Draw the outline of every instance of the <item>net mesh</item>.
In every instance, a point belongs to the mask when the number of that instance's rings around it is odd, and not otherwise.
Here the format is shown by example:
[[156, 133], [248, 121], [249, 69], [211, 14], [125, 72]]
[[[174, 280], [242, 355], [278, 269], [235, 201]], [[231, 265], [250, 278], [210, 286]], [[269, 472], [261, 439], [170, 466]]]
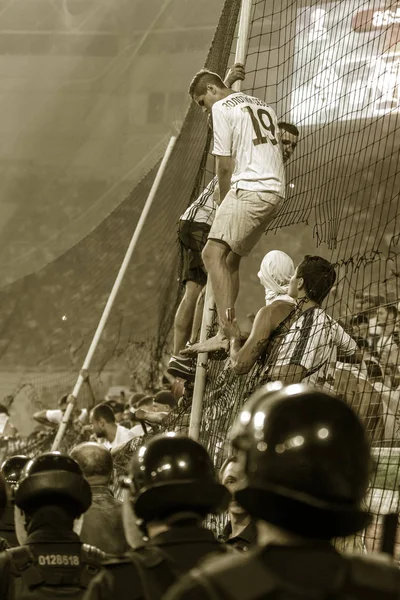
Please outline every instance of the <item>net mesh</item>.
[[[299, 146], [286, 167], [288, 198], [242, 270], [237, 310], [242, 331], [252, 326], [244, 317], [258, 311], [265, 301], [257, 275], [262, 258], [272, 248], [287, 252], [296, 264], [307, 254], [323, 256], [336, 266], [337, 280], [322, 308], [357, 340], [367, 368], [337, 362], [329, 351], [329, 367], [316, 374], [316, 384], [341, 394], [362, 418], [370, 437], [377, 466], [367, 501], [374, 520], [365, 534], [340, 542], [342, 547], [377, 549], [381, 537], [383, 514], [399, 511], [400, 392], [397, 307], [399, 300], [399, 133], [400, 6], [397, 2], [375, 3], [357, 0], [343, 2], [254, 0], [243, 90], [268, 102], [281, 120], [295, 123], [300, 130]], [[87, 347], [154, 175], [151, 168], [123, 203], [118, 203], [106, 220], [99, 210], [94, 231], [89, 226], [79, 243], [44, 268], [2, 289], [1, 364], [10, 381], [15, 365], [23, 366], [23, 374], [6, 389], [20, 395], [22, 404], [46, 403], [70, 386]], [[92, 382], [95, 389], [117, 368], [128, 373], [130, 382], [145, 389], [153, 388], [169, 350], [169, 337], [180, 286], [174, 285], [179, 261], [175, 223], [181, 212], [214, 175], [214, 159], [206, 154], [209, 141], [205, 120], [196, 106], [191, 106], [138, 250], [97, 353]], [[235, 375], [225, 354], [209, 360], [200, 436], [219, 466], [229, 450], [226, 440], [233, 420], [248, 395], [269, 378], [272, 355], [261, 356], [247, 375]], [[240, 2], [225, 2], [206, 66], [223, 74], [228, 62]], [[191, 389], [188, 385], [185, 396], [166, 422], [151, 428], [148, 434], [167, 429], [188, 430]], [[115, 463], [121, 473], [139, 440], [134, 440], [119, 453]], [[275, 349], [284, 348], [289, 324], [271, 342]], [[317, 333], [327, 332], [326, 319]], [[197, 67], [193, 65], [184, 87]], [[36, 449], [37, 436], [29, 443]]]

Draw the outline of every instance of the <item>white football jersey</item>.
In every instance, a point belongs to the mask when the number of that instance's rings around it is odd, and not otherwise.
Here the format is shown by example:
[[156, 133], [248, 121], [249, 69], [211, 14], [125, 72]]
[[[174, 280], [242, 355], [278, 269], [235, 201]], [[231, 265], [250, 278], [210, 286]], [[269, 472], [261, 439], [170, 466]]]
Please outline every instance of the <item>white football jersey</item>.
[[211, 225], [214, 219], [217, 206], [215, 198], [219, 201], [219, 190], [217, 181], [217, 177], [214, 177], [199, 196], [188, 208], [180, 218], [180, 220], [190, 221], [204, 223]]
[[237, 189], [272, 192], [285, 198], [285, 175], [282, 154], [279, 142], [280, 134], [276, 115], [272, 108], [260, 99], [238, 92], [230, 95], [214, 104], [212, 108], [212, 113], [214, 136], [213, 154], [219, 156], [231, 156], [236, 161], [232, 179], [231, 187]]

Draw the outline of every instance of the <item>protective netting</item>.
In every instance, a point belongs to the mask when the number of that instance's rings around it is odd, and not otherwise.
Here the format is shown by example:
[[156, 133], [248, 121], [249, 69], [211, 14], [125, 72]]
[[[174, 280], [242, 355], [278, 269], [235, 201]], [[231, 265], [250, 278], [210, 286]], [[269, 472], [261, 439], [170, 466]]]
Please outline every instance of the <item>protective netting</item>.
[[[281, 120], [296, 124], [301, 133], [298, 148], [286, 167], [287, 197], [283, 208], [242, 269], [237, 310], [242, 331], [251, 327], [244, 318], [264, 305], [263, 293], [257, 275], [263, 255], [274, 248], [287, 252], [297, 265], [305, 254], [322, 255], [336, 266], [337, 282], [322, 307], [355, 338], [365, 364], [338, 362], [331, 350], [323, 370], [316, 373], [315, 385], [339, 393], [358, 412], [372, 441], [376, 468], [367, 502], [374, 519], [366, 534], [352, 541], [370, 550], [379, 546], [383, 514], [399, 511], [400, 459], [400, 391], [397, 308], [399, 300], [399, 155], [400, 137], [398, 129], [400, 70], [400, 6], [396, 2], [376, 3], [358, 0], [338, 2], [254, 0], [244, 90], [270, 103]], [[2, 293], [2, 364], [9, 369], [19, 363], [32, 371], [21, 382], [29, 399], [37, 398], [44, 403], [55, 390], [65, 391], [81, 361], [133, 228], [154, 175], [152, 170], [115, 211], [81, 242], [42, 271], [20, 280]], [[186, 204], [213, 176], [214, 159], [203, 154], [207, 147], [207, 125], [196, 106], [191, 107], [134, 262], [126, 279], [96, 359], [95, 373], [106, 373], [125, 361], [131, 382], [151, 388], [169, 351], [168, 342], [179, 286], [175, 283], [178, 264], [175, 223]], [[229, 450], [227, 439], [233, 420], [248, 395], [269, 378], [271, 359], [267, 349], [247, 375], [235, 375], [228, 357], [222, 354], [208, 363], [201, 436], [219, 466]], [[230, 51], [239, 3], [226, 1], [207, 65], [222, 74], [234, 55]], [[148, 433], [169, 429], [187, 430], [190, 412], [190, 388], [168, 420]], [[121, 450], [115, 463], [121, 473], [139, 439]], [[286, 328], [272, 342], [273, 348], [284, 348]], [[48, 397], [43, 389], [45, 381], [51, 381]], [[184, 86], [197, 68], [194, 64]]]
[[[10, 243], [4, 242], [4, 252], [13, 252], [12, 262], [6, 255], [2, 263], [17, 280], [1, 289], [1, 317], [0, 365], [3, 392], [14, 395], [11, 417], [22, 433], [31, 433], [33, 424], [29, 417], [35, 409], [54, 406], [56, 398], [72, 389], [149, 191], [168, 139], [167, 132], [176, 133], [175, 121], [180, 130], [179, 138], [136, 249], [91, 367], [91, 384], [100, 400], [111, 385], [149, 389], [158, 384], [160, 365], [173, 318], [179, 287], [176, 283], [179, 257], [176, 239], [177, 220], [191, 198], [208, 136], [204, 117], [193, 105], [180, 125], [189, 103], [187, 88], [193, 71], [202, 67], [211, 44], [206, 65], [224, 75], [227, 66], [239, 5], [238, 1], [212, 2], [195, 7], [185, 0], [140, 2], [121, 2], [82, 3], [64, 2], [65, 10], [83, 12], [72, 19], [73, 35], [56, 29], [61, 17], [50, 2], [42, 7], [47, 36], [54, 45], [41, 49], [56, 71], [58, 60], [68, 63], [67, 73], [59, 73], [58, 87], [49, 94], [49, 106], [41, 108], [41, 122], [32, 109], [31, 119], [39, 133], [34, 139], [38, 151], [46, 141], [38, 135], [52, 123], [65, 120], [65, 106], [77, 108], [73, 129], [67, 132], [91, 158], [99, 174], [110, 179], [106, 186], [96, 178], [90, 164], [81, 157], [76, 146], [65, 152], [63, 168], [48, 168], [48, 179], [37, 187], [38, 201], [25, 190], [19, 194], [20, 206], [6, 228]], [[76, 162], [88, 189], [84, 199], [74, 192]], [[23, 147], [31, 132], [15, 123], [15, 137]], [[26, 59], [38, 70], [43, 59], [39, 49]], [[121, 187], [115, 185], [122, 172], [121, 157], [130, 170]], [[18, 244], [21, 236], [29, 246], [29, 253], [40, 258], [29, 260]], [[114, 44], [111, 56], [103, 43], [103, 27]], [[64, 139], [55, 130], [53, 142], [62, 153]], [[27, 19], [24, 1], [13, 18]], [[80, 95], [87, 94], [88, 112], [84, 112]], [[37, 232], [45, 238], [29, 242], [27, 230], [31, 236]], [[51, 183], [66, 186], [63, 195]], [[27, 79], [25, 92], [31, 91], [32, 79]], [[90, 399], [83, 393], [81, 403], [86, 406]], [[18, 261], [26, 261], [19, 271], [15, 266]], [[76, 62], [85, 74], [72, 69]], [[76, 205], [79, 210], [77, 216], [71, 209]], [[32, 149], [33, 166], [37, 156]], [[3, 283], [12, 277], [5, 273]]]

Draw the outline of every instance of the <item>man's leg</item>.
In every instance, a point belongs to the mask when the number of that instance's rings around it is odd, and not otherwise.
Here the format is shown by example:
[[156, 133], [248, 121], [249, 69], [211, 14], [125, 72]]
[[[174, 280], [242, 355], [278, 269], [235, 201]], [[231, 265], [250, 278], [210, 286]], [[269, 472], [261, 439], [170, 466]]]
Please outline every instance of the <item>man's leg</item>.
[[184, 295], [178, 308], [175, 316], [174, 329], [174, 355], [178, 356], [181, 351], [185, 348], [187, 342], [189, 341], [193, 324], [197, 301], [202, 290], [203, 286], [193, 281], [188, 280], [186, 283]]
[[233, 277], [227, 263], [227, 259], [231, 251], [229, 247], [226, 243], [219, 240], [209, 239], [203, 251], [203, 260], [209, 276], [213, 289], [215, 301], [219, 318], [219, 322], [223, 335], [229, 339], [240, 336], [240, 332], [238, 327], [234, 318], [234, 311], [235, 293], [237, 296], [235, 274]]
[[230, 270], [232, 281], [232, 285], [233, 307], [238, 297], [240, 283], [239, 278], [239, 272], [240, 262], [242, 257], [234, 252], [230, 251], [226, 261], [229, 272]]
[[205, 288], [204, 286], [197, 300], [194, 316], [192, 329], [189, 342], [194, 345], [199, 339], [202, 321], [204, 306], [205, 292]]

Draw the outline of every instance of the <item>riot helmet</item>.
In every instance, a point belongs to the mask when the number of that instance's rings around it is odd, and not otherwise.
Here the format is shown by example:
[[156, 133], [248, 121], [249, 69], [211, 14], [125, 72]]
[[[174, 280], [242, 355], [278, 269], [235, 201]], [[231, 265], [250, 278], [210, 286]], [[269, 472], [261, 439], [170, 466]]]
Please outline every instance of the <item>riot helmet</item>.
[[1, 470], [4, 476], [7, 483], [12, 487], [17, 486], [20, 479], [21, 473], [29, 459], [29, 457], [25, 455], [16, 455], [8, 458], [4, 460], [1, 466]]
[[137, 517], [145, 524], [152, 520], [164, 519], [174, 514], [184, 512], [190, 512], [198, 514], [202, 517], [209, 513], [223, 510], [227, 507], [230, 495], [224, 486], [219, 483], [211, 458], [205, 448], [199, 443], [185, 436], [171, 432], [156, 436], [150, 440], [138, 450], [132, 461], [130, 473], [130, 485], [132, 504]]
[[369, 519], [368, 513], [360, 508], [367, 489], [371, 470], [370, 446], [364, 428], [356, 415], [345, 402], [318, 389], [299, 384], [284, 386], [278, 381], [260, 388], [243, 407], [232, 429], [232, 443], [238, 454], [247, 477], [247, 484], [245, 488], [236, 492], [237, 500], [251, 515], [305, 537], [327, 539], [338, 536], [346, 536], [365, 528]]
[[47, 504], [57, 505], [58, 503], [66, 505], [71, 514], [76, 517], [87, 511], [91, 503], [91, 490], [89, 484], [83, 475], [82, 471], [77, 462], [70, 457], [57, 452], [48, 452], [31, 459], [26, 465], [21, 475], [20, 482], [15, 494], [15, 503], [18, 507], [26, 512], [32, 512], [38, 508]]

